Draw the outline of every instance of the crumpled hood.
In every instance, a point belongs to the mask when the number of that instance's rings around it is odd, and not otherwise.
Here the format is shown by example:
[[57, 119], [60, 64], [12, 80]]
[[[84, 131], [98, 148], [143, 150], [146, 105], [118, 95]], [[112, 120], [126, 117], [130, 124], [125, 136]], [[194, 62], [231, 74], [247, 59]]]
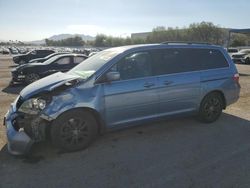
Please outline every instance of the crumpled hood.
[[81, 79], [81, 77], [76, 75], [72, 75], [60, 72], [56, 73], [41, 79], [29, 85], [22, 90], [20, 94], [24, 99], [27, 99], [34, 95], [35, 95], [41, 92], [47, 91], [51, 91], [56, 88], [66, 83], [66, 82], [78, 79]]

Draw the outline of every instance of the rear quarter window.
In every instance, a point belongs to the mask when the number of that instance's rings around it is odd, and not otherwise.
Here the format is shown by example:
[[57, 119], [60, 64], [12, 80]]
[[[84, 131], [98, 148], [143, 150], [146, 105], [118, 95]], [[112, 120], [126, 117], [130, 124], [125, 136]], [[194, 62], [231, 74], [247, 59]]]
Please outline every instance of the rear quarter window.
[[222, 68], [229, 67], [229, 65], [227, 61], [221, 51], [213, 49], [203, 49], [205, 50], [200, 50], [200, 52], [198, 56], [198, 60], [200, 57], [202, 60], [202, 69], [211, 69]]

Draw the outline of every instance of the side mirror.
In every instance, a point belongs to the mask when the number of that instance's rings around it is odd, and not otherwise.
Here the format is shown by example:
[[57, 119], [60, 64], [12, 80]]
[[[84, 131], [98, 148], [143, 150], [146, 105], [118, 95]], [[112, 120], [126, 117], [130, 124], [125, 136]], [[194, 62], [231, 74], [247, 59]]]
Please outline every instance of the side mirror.
[[108, 81], [113, 81], [120, 80], [120, 73], [118, 72], [108, 72], [106, 75], [107, 82]]

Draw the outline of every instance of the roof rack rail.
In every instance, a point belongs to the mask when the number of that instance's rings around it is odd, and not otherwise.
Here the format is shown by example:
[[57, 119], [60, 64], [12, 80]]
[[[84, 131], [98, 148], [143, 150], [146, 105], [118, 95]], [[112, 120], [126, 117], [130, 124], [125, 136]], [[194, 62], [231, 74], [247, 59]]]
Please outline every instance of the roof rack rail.
[[200, 42], [186, 41], [166, 41], [159, 44], [182, 44], [193, 45], [198, 44], [209, 45], [213, 45], [210, 43], [204, 42]]

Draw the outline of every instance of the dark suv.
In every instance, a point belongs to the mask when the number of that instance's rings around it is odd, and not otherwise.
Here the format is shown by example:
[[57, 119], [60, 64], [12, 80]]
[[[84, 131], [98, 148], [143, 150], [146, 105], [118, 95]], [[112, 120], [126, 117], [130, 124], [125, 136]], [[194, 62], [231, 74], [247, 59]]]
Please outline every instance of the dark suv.
[[37, 58], [42, 58], [47, 56], [53, 53], [55, 53], [55, 51], [53, 50], [34, 50], [27, 53], [28, 54], [21, 55], [17, 55], [13, 57], [13, 60], [15, 64], [21, 64], [19, 65], [27, 63], [31, 60]]
[[12, 75], [12, 79], [11, 84], [15, 83], [16, 82], [22, 83], [29, 84], [44, 77], [60, 71], [65, 72], [71, 69], [86, 59], [87, 59], [87, 56], [79, 54], [60, 54], [62, 55], [57, 55], [53, 57], [42, 63], [30, 63], [18, 66], [19, 67], [15, 68], [11, 71]]

